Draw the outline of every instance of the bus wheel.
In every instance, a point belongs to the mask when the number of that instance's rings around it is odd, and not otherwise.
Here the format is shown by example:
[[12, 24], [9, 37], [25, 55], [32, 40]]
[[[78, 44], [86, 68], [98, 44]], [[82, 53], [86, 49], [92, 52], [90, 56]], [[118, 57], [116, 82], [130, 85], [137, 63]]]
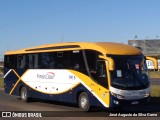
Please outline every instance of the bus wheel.
[[83, 109], [81, 110], [85, 112], [86, 112], [90, 110], [90, 106], [88, 96], [86, 92], [82, 92], [79, 96], [78, 102], [79, 106], [79, 108]]
[[24, 87], [23, 86], [20, 93], [21, 99], [23, 102], [28, 102], [29, 100], [27, 89]]

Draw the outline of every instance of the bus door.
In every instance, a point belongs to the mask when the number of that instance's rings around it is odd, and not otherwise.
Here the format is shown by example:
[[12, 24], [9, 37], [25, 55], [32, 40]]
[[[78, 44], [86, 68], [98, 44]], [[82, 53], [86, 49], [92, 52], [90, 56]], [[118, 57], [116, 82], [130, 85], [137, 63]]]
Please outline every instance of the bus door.
[[104, 61], [106, 60], [97, 60], [96, 67], [96, 76], [95, 81], [99, 84], [97, 88], [97, 89], [99, 96], [106, 105], [109, 106], [109, 99], [110, 101], [109, 96], [109, 89], [108, 78], [107, 71], [106, 67], [107, 69], [107, 64], [105, 63], [108, 63]]
[[107, 71], [106, 72], [107, 68], [106, 70], [106, 65], [104, 60], [97, 60], [96, 71], [96, 78], [95, 78], [98, 83], [102, 86], [106, 88], [108, 88], [108, 84]]

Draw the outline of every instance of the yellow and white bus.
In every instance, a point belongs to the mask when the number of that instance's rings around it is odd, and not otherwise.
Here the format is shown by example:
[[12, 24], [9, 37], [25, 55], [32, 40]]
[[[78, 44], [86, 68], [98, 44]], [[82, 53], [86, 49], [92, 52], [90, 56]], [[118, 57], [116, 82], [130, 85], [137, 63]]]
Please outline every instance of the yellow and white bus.
[[156, 70], [156, 72], [159, 68], [159, 65], [157, 64], [159, 64], [157, 59], [153, 57], [146, 56], [146, 60], [147, 58], [146, 63], [149, 71], [150, 70]]
[[61, 43], [44, 45], [36, 47], [29, 48], [13, 51], [7, 52], [5, 53], [4, 68], [4, 83], [5, 93], [7, 94], [20, 96], [22, 100], [26, 102], [33, 98], [38, 98], [58, 101], [62, 101], [71, 103], [78, 104], [80, 108], [84, 111], [88, 111], [93, 106], [109, 108], [114, 108], [127, 105], [132, 105], [146, 103], [149, 101], [150, 93], [150, 81], [147, 68], [145, 61], [145, 57], [140, 50], [131, 46], [123, 44], [106, 42], [71, 42], [67, 43]]

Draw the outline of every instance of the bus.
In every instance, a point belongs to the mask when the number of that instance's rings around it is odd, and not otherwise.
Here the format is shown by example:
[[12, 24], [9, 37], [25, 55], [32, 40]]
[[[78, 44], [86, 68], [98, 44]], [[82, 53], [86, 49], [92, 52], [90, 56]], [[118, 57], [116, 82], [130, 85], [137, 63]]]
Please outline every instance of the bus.
[[40, 46], [18, 50], [6, 52], [4, 58], [4, 89], [6, 94], [20, 96], [22, 101], [27, 102], [31, 100], [31, 98], [37, 98], [63, 102], [77, 104], [82, 111], [89, 111], [92, 107], [113, 108], [117, 108], [129, 105], [141, 104], [148, 103], [150, 99], [150, 80], [148, 75], [148, 71], [146, 63], [146, 58], [139, 49], [133, 47], [128, 45], [118, 43], [104, 42], [70, 42], [66, 43], [62, 43], [42, 45]]
[[146, 65], [147, 63], [148, 70], [154, 70], [155, 66], [154, 68], [154, 62], [150, 60], [146, 60]]
[[147, 60], [146, 61], [148, 69], [149, 70], [159, 71], [157, 70], [159, 69], [158, 60], [156, 58], [147, 56], [146, 57]]

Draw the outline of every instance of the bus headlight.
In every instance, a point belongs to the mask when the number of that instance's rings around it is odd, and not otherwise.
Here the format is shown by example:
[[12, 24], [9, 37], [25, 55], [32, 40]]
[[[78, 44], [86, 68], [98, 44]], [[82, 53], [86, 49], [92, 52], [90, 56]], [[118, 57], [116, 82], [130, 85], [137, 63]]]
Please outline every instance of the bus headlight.
[[119, 99], [125, 99], [125, 97], [121, 95], [113, 93], [112, 91], [111, 94], [115, 97]]
[[149, 93], [145, 93], [144, 96], [145, 97], [149, 97], [151, 95]]

